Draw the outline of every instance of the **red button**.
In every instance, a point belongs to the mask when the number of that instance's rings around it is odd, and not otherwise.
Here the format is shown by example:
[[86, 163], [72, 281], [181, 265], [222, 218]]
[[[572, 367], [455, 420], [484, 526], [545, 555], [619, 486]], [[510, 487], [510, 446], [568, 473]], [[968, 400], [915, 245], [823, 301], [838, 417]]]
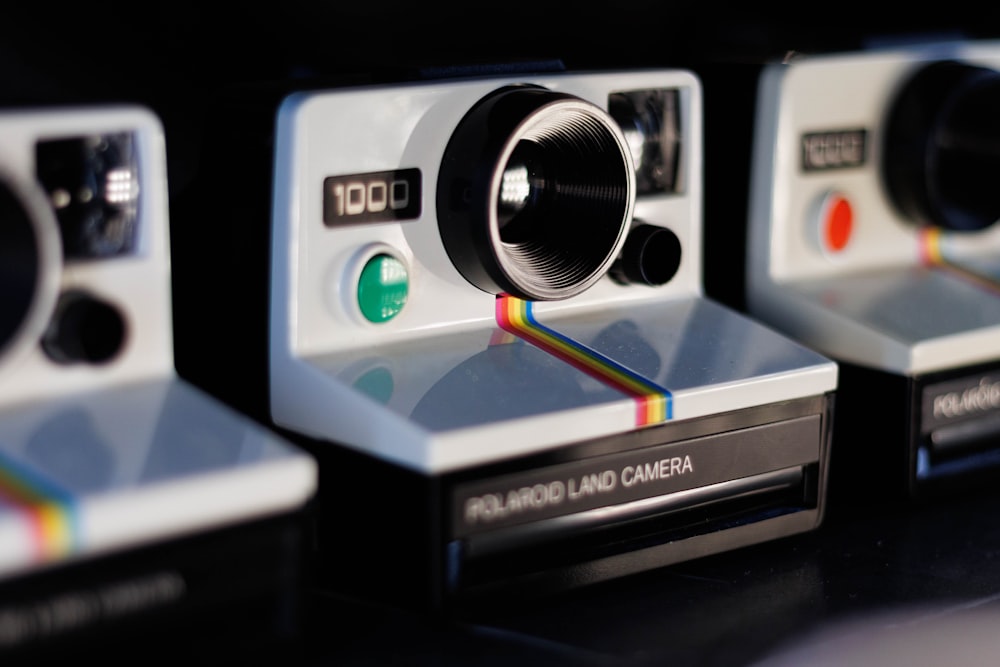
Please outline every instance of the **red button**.
[[853, 229], [854, 214], [850, 202], [843, 196], [837, 193], [830, 193], [825, 196], [820, 208], [820, 241], [825, 251], [833, 253], [838, 253], [844, 250], [849, 243]]

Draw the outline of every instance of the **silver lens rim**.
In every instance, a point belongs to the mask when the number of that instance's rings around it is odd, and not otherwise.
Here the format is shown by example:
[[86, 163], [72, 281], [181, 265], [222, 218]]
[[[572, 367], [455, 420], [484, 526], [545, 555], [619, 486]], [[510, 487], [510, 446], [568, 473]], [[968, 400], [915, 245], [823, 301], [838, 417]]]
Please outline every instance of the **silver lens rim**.
[[[496, 259], [506, 277], [526, 295], [535, 300], [554, 300], [567, 298], [585, 291], [604, 276], [620, 252], [625, 242], [634, 211], [636, 191], [636, 181], [634, 163], [624, 134], [611, 116], [598, 106], [580, 99], [557, 99], [538, 108], [524, 119], [509, 136], [494, 166], [488, 199], [489, 233]], [[613, 241], [602, 256], [588, 269], [572, 265], [565, 267], [554, 267], [542, 277], [527, 268], [524, 262], [501, 237], [496, 204], [500, 199], [504, 171], [520, 141], [575, 141], [579, 139], [596, 140], [595, 148], [621, 160], [622, 175], [625, 179], [625, 190], [621, 220]], [[562, 275], [570, 270], [574, 275]]]

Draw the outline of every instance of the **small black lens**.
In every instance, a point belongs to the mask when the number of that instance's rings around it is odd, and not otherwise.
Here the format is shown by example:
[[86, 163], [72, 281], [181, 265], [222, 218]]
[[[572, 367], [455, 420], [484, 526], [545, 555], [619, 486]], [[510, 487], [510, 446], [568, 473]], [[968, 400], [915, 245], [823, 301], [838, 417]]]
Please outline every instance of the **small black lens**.
[[66, 292], [61, 296], [49, 327], [42, 340], [42, 347], [51, 360], [61, 364], [82, 363], [99, 364], [109, 361], [122, 349], [126, 334], [125, 322], [121, 313], [114, 306], [82, 292]]

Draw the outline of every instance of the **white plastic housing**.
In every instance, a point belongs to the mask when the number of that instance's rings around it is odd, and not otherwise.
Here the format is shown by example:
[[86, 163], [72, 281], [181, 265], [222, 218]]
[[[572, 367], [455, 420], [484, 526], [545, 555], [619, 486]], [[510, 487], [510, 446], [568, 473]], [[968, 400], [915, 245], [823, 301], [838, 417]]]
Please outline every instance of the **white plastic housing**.
[[115, 307], [124, 317], [126, 332], [122, 349], [107, 363], [60, 364], [47, 357], [38, 342], [49, 317], [47, 313], [40, 326], [25, 331], [16, 348], [5, 354], [0, 365], [0, 405], [110, 387], [150, 377], [162, 377], [173, 372], [173, 361], [166, 161], [163, 130], [157, 117], [144, 108], [119, 107], [111, 108], [85, 108], [0, 112], [0, 169], [34, 197], [48, 200], [37, 182], [35, 152], [38, 141], [132, 131], [138, 159], [140, 209], [135, 253], [108, 258], [64, 261], [59, 257], [50, 265], [44, 297], [47, 301], [39, 311], [50, 311], [58, 294], [77, 288]]
[[[835, 364], [702, 297], [701, 266], [702, 131], [700, 82], [688, 71], [669, 70], [543, 75], [520, 78], [489, 78], [298, 93], [286, 99], [277, 117], [273, 219], [270, 352], [271, 408], [275, 423], [308, 435], [334, 441], [423, 472], [440, 472], [516, 456], [575, 441], [636, 429], [636, 407], [631, 399], [563, 361], [509, 334], [497, 324], [497, 296], [474, 287], [453, 267], [437, 225], [436, 194], [439, 166], [454, 128], [476, 102], [507, 84], [528, 83], [577, 96], [607, 110], [611, 92], [670, 88], [679, 92], [681, 148], [677, 191], [637, 197], [635, 220], [671, 229], [682, 244], [678, 273], [664, 285], [619, 284], [606, 275], [584, 292], [568, 299], [533, 303], [538, 322], [583, 345], [595, 349], [673, 393], [671, 419], [683, 419], [832, 390], [836, 382]], [[323, 224], [323, 183], [327, 177], [415, 168], [422, 175], [421, 214], [414, 220], [330, 227]], [[388, 249], [408, 267], [409, 299], [395, 319], [375, 324], [360, 318], [356, 305], [358, 265], [375, 251]]]
[[[951, 59], [989, 67], [1000, 67], [1000, 44], [959, 42], [840, 54], [796, 57], [766, 66], [759, 82], [749, 207], [747, 297], [751, 313], [817, 350], [839, 360], [908, 375], [959, 367], [1000, 358], [1000, 298], [965, 280], [924, 266], [921, 228], [896, 211], [885, 190], [881, 173], [886, 120], [894, 96], [913, 72], [931, 61]], [[802, 157], [807, 134], [865, 130], [867, 138], [863, 163], [839, 168], [804, 170]], [[943, 232], [939, 240], [945, 257], [979, 267], [996, 277], [1000, 258], [1000, 224], [978, 232]], [[819, 241], [817, 205], [830, 192], [846, 197], [853, 210], [854, 226], [848, 243], [842, 251], [832, 252]]]
[[[44, 274], [37, 304], [0, 362], [0, 579], [198, 532], [301, 509], [316, 490], [316, 464], [312, 458], [253, 421], [177, 377], [173, 361], [166, 161], [163, 130], [157, 117], [145, 108], [128, 106], [0, 112], [0, 171], [7, 185], [29, 200], [29, 214], [37, 214], [44, 239], [39, 251]], [[63, 260], [55, 217], [44, 207], [53, 205], [36, 180], [35, 152], [38, 141], [131, 132], [138, 157], [138, 212], [134, 252], [108, 257]], [[59, 294], [78, 289], [114, 307], [124, 319], [126, 332], [121, 350], [102, 362], [56, 363], [41, 349], [40, 340]]]

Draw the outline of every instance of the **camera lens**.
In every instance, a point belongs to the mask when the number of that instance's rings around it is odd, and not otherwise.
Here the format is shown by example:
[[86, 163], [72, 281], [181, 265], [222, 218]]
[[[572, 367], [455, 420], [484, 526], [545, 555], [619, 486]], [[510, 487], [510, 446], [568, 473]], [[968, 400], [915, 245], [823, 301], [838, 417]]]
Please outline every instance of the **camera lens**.
[[496, 207], [497, 220], [502, 242], [508, 243], [521, 243], [531, 239], [531, 218], [545, 206], [544, 200], [546, 196], [546, 167], [537, 145], [529, 142], [521, 142], [515, 148], [501, 175], [501, 186]]
[[990, 226], [1000, 218], [1000, 196], [995, 188], [1000, 175], [1000, 75], [993, 69], [952, 61], [941, 61], [920, 67], [899, 92], [887, 118], [884, 151], [885, 184], [894, 204], [903, 215], [918, 224], [931, 224], [955, 231], [976, 231]]
[[4, 294], [0, 308], [0, 362], [14, 355], [17, 350], [33, 344], [43, 331], [56, 299], [61, 251], [57, 223], [42, 194], [0, 175], [0, 293]]
[[624, 243], [635, 201], [635, 172], [625, 139], [613, 119], [599, 107], [574, 96], [529, 86], [503, 88], [480, 101], [458, 124], [445, 151], [438, 180], [437, 209], [441, 238], [454, 265], [472, 284], [489, 293], [504, 293], [532, 300], [564, 299], [588, 288], [605, 274]]

